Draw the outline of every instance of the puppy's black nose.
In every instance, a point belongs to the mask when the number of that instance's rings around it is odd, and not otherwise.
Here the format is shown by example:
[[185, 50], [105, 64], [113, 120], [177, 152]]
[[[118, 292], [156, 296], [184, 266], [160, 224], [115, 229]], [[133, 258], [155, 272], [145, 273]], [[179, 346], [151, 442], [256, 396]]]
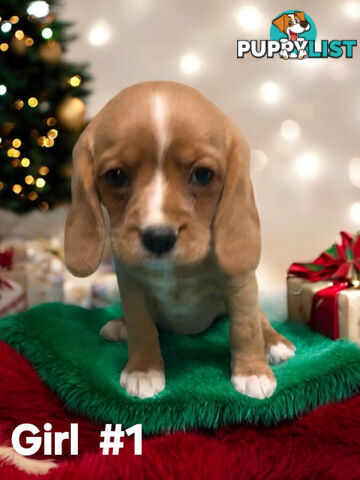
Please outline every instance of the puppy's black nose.
[[300, 23], [301, 27], [306, 28], [308, 25], [308, 21], [304, 20], [306, 21], [300, 21]]
[[146, 249], [155, 254], [160, 255], [165, 253], [171, 250], [174, 245], [176, 241], [176, 234], [175, 230], [171, 227], [167, 226], [153, 226], [145, 229], [142, 233], [141, 240]]

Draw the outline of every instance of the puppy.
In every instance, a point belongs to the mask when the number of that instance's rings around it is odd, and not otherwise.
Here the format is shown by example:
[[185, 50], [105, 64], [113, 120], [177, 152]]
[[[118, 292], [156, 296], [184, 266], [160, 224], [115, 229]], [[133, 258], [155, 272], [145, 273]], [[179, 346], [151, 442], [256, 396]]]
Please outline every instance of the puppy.
[[101, 204], [108, 210], [111, 226], [111, 240], [125, 321], [115, 320], [105, 325], [100, 334], [111, 341], [126, 338], [128, 343], [128, 362], [120, 377], [120, 382], [129, 394], [141, 398], [152, 397], [165, 388], [164, 367], [158, 339], [158, 328], [189, 334], [201, 333], [218, 317], [226, 314], [230, 316], [231, 380], [236, 390], [243, 394], [261, 399], [271, 396], [276, 386], [276, 380], [267, 362], [278, 363], [294, 355], [294, 346], [272, 328], [259, 306], [255, 272], [260, 256], [260, 228], [249, 172], [249, 150], [246, 140], [229, 118], [193, 88], [181, 84], [168, 82], [148, 82], [129, 87], [119, 93], [93, 119], [79, 138], [73, 151], [72, 204], [67, 217], [65, 233], [65, 260], [70, 271], [77, 276], [86, 276], [95, 271], [101, 260], [105, 237], [104, 219]]
[[[291, 42], [298, 42], [302, 43], [305, 39], [298, 35], [310, 29], [310, 23], [306, 20], [304, 12], [295, 11], [293, 14], [284, 14], [274, 20], [273, 20], [272, 24], [278, 28], [280, 32], [285, 33]], [[295, 52], [290, 54], [290, 57], [295, 58], [303, 59], [307, 55], [307, 51], [303, 48], [300, 48], [297, 55]], [[280, 50], [280, 54], [283, 58], [288, 59], [289, 55], [286, 49]]]

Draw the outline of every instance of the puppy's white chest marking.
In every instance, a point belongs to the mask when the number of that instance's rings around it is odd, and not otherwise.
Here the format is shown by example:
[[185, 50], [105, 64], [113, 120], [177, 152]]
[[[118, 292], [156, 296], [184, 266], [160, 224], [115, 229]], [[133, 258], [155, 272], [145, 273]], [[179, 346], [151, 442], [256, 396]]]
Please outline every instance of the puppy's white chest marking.
[[153, 269], [150, 267], [147, 272], [142, 274], [142, 282], [150, 298], [154, 300], [157, 306], [156, 321], [160, 328], [181, 333], [197, 333], [202, 331], [209, 327], [216, 317], [225, 313], [225, 305], [219, 288], [220, 284], [213, 271], [190, 274], [185, 276], [177, 275], [172, 265], [163, 263], [162, 268]]

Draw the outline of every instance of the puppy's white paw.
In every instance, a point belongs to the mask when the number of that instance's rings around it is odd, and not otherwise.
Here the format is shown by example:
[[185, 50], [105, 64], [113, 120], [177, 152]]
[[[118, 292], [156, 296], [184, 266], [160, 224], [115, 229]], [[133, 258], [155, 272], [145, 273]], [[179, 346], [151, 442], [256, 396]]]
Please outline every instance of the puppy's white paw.
[[136, 371], [129, 373], [125, 368], [122, 372], [120, 378], [120, 385], [132, 396], [138, 397], [142, 399], [149, 398], [154, 396], [165, 388], [165, 376], [163, 371], [155, 370], [151, 370], [147, 372], [140, 371]]
[[275, 345], [271, 345], [267, 350], [266, 358], [269, 363], [274, 364], [278, 364], [283, 362], [287, 360], [295, 355], [295, 350], [289, 347], [284, 343], [280, 342]]
[[268, 377], [267, 375], [252, 375], [248, 376], [242, 375], [235, 375], [237, 376], [232, 376], [231, 380], [234, 387], [239, 393], [246, 395], [253, 398], [262, 399], [270, 397], [273, 394], [276, 387], [276, 380]]
[[123, 319], [116, 319], [107, 322], [100, 330], [100, 335], [104, 338], [109, 341], [119, 341], [126, 340], [127, 336], [127, 331], [125, 323]]

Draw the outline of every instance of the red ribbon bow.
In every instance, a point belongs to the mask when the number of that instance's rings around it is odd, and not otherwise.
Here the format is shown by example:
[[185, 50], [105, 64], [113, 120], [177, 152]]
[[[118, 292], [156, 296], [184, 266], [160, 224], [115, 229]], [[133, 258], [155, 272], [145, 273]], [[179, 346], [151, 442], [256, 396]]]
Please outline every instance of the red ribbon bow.
[[[0, 268], [8, 270], [11, 269], [13, 261], [13, 251], [9, 250], [6, 250], [8, 251], [0, 252]], [[4, 277], [0, 274], [0, 289], [4, 287], [11, 289], [13, 288], [11, 283]]]
[[288, 270], [288, 274], [292, 274], [312, 282], [316, 282], [324, 280], [329, 280], [329, 286], [318, 291], [313, 295], [311, 313], [309, 325], [313, 328], [321, 333], [334, 339], [339, 338], [338, 297], [341, 291], [353, 285], [354, 280], [360, 281], [360, 231], [354, 235], [344, 232], [340, 232], [341, 238], [341, 244], [334, 244], [329, 248], [323, 252], [311, 263], [293, 263]]
[[313, 282], [330, 279], [346, 281], [350, 282], [354, 280], [360, 280], [360, 231], [354, 235], [341, 231], [341, 243], [337, 244], [335, 243], [329, 248], [323, 252], [311, 263], [293, 263], [288, 270], [288, 274], [293, 274]]

